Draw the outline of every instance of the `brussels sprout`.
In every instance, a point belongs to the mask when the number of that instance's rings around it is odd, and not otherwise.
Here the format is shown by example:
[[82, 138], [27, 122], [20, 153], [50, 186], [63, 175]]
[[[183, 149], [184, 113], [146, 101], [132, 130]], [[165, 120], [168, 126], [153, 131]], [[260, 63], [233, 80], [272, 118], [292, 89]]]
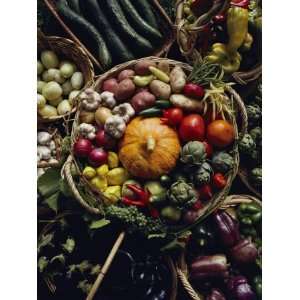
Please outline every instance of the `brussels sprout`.
[[256, 127], [252, 129], [251, 128], [250, 132], [249, 132], [254, 141], [255, 141], [256, 145], [261, 146], [262, 138], [262, 128], [260, 127]]
[[246, 108], [248, 117], [248, 121], [250, 125], [255, 125], [259, 124], [260, 120], [261, 120], [262, 112], [260, 106], [256, 104], [252, 104], [254, 105], [246, 105]]
[[227, 172], [233, 168], [234, 164], [234, 160], [232, 156], [226, 152], [222, 151], [221, 152], [217, 152], [213, 155], [212, 160], [212, 164], [214, 171], [220, 172], [223, 174], [227, 173]]
[[184, 145], [181, 152], [181, 161], [184, 163], [197, 165], [202, 163], [206, 158], [206, 150], [204, 144], [198, 141], [191, 141]]
[[255, 150], [256, 146], [255, 142], [250, 134], [249, 135], [248, 133], [243, 136], [242, 140], [240, 140], [238, 145], [239, 147], [240, 152], [246, 154], [250, 155], [254, 150]]
[[260, 187], [262, 186], [262, 168], [256, 168], [252, 169], [252, 170], [250, 174], [250, 177], [251, 181], [255, 186]]
[[212, 167], [206, 162], [204, 162], [201, 166], [197, 168], [193, 174], [191, 174], [193, 183], [196, 185], [202, 185], [210, 182], [211, 176], [213, 173]]

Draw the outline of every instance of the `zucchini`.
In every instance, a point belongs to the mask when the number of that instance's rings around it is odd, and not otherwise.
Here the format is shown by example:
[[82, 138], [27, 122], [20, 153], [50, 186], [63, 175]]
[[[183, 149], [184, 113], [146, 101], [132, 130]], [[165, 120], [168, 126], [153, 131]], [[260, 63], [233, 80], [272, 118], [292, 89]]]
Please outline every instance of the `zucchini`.
[[162, 40], [162, 36], [160, 32], [156, 29], [152, 27], [147, 23], [144, 20], [138, 13], [133, 5], [130, 0], [118, 0], [121, 5], [126, 16], [132, 25], [137, 31], [138, 32], [150, 40], [150, 41], [158, 43]]
[[151, 43], [146, 39], [138, 34], [129, 24], [117, 0], [103, 0], [99, 1], [99, 5], [104, 4], [105, 10], [103, 6], [103, 11], [106, 11], [112, 23], [124, 39], [124, 41], [128, 43], [132, 48], [131, 48], [137, 55], [142, 56], [150, 54], [153, 50]]
[[146, 109], [140, 112], [138, 115], [144, 117], [154, 117], [161, 116], [162, 114], [162, 110], [160, 108], [152, 107], [147, 109]]
[[112, 54], [114, 63], [119, 63], [127, 61], [134, 59], [134, 57], [129, 50], [124, 44], [116, 33], [112, 28], [107, 19], [105, 15], [100, 8], [98, 4], [97, 0], [84, 0], [84, 16], [91, 22], [95, 25], [99, 32], [103, 33], [104, 38], [106, 38], [106, 42], [110, 51]]
[[67, 0], [68, 6], [75, 12], [80, 15], [81, 15], [80, 4], [79, 5], [79, 0]]
[[104, 69], [110, 68], [112, 64], [112, 59], [104, 40], [96, 28], [82, 17], [68, 7], [66, 0], [58, 0], [56, 7], [58, 12], [67, 22], [69, 24], [77, 29], [81, 35], [87, 42], [87, 39], [92, 42], [96, 50], [97, 57]]
[[159, 28], [156, 17], [152, 9], [152, 7], [149, 0], [134, 0], [134, 4], [136, 7], [138, 11], [143, 17], [147, 23], [151, 26], [155, 28]]
[[157, 100], [155, 103], [155, 104], [158, 108], [167, 109], [165, 108], [169, 108], [173, 105], [172, 104], [170, 101], [166, 100]]

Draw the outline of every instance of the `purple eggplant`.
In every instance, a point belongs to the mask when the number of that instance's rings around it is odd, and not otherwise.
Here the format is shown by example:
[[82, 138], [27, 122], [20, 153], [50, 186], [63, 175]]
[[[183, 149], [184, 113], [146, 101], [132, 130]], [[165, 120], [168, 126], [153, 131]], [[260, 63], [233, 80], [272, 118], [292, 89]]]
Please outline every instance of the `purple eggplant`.
[[232, 298], [229, 299], [234, 300], [255, 300], [257, 299], [255, 294], [252, 289], [247, 280], [244, 276], [237, 276], [230, 278], [227, 284], [228, 292]]
[[218, 278], [224, 278], [228, 276], [228, 271], [227, 260], [225, 255], [219, 254], [221, 255], [201, 256], [194, 259], [190, 266], [190, 275], [193, 280], [204, 280]]
[[233, 260], [238, 264], [246, 264], [251, 263], [255, 261], [258, 255], [258, 251], [254, 243], [253, 243], [248, 239], [244, 239], [240, 241], [239, 241], [234, 247], [230, 249], [230, 255]]
[[213, 216], [216, 227], [216, 229], [222, 242], [224, 246], [229, 247], [231, 247], [235, 245], [240, 239], [239, 226], [237, 221], [232, 218], [229, 214], [224, 211], [220, 210], [222, 211], [219, 211]]
[[226, 299], [222, 292], [218, 289], [214, 289], [216, 288], [212, 289], [210, 295], [207, 296], [205, 300], [226, 300]]

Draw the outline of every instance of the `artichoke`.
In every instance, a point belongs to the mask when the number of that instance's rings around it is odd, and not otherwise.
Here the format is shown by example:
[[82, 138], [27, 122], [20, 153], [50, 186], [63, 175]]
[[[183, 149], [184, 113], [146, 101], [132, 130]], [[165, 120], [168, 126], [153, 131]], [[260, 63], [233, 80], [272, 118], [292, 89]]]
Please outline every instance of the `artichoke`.
[[256, 162], [256, 166], [258, 164], [261, 164], [262, 160], [262, 155], [260, 150], [254, 150], [250, 155], [251, 159], [255, 162]]
[[220, 172], [220, 173], [224, 174], [226, 173], [233, 168], [234, 164], [234, 160], [232, 156], [226, 152], [222, 151], [215, 153], [212, 158], [212, 164], [214, 171]]
[[246, 105], [246, 108], [248, 117], [248, 121], [250, 125], [257, 125], [260, 121], [262, 114], [262, 112], [260, 106], [256, 104], [252, 104], [254, 105]]
[[262, 168], [256, 168], [252, 169], [252, 170], [250, 174], [250, 179], [253, 184], [254, 185], [258, 187], [261, 187], [262, 185]]
[[256, 145], [261, 146], [262, 138], [262, 128], [260, 127], [256, 127], [250, 130], [250, 134], [254, 141], [255, 141]]
[[196, 190], [190, 185], [183, 181], [178, 181], [174, 183], [173, 183], [168, 191], [168, 194], [167, 194], [171, 204], [179, 208], [180, 209], [190, 208], [197, 200], [198, 196]]
[[205, 162], [199, 167], [198, 167], [196, 171], [192, 174], [191, 173], [192, 178], [192, 182], [193, 181], [195, 185], [202, 185], [210, 182], [211, 176], [213, 172], [212, 167], [206, 162]]
[[251, 135], [247, 133], [243, 136], [242, 140], [240, 140], [238, 145], [241, 153], [250, 155], [255, 149], [256, 148], [256, 144]]
[[204, 144], [198, 141], [191, 141], [184, 145], [181, 152], [181, 160], [182, 162], [187, 164], [198, 165], [205, 161], [206, 157], [206, 150]]

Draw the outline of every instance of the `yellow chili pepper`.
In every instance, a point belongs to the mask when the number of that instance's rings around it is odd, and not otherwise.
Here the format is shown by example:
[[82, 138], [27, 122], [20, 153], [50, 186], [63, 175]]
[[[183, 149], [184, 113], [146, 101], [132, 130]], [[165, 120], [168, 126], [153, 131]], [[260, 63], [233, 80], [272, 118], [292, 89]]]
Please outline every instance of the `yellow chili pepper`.
[[86, 166], [83, 171], [83, 173], [82, 173], [85, 178], [89, 180], [90, 179], [91, 179], [97, 175], [96, 170], [93, 168], [89, 166]]
[[120, 200], [121, 196], [121, 186], [117, 185], [113, 186], [111, 186], [107, 188], [104, 192], [104, 196], [105, 196], [104, 200], [105, 204], [107, 204], [108, 205], [117, 203]]
[[106, 177], [101, 177], [97, 176], [93, 178], [90, 181], [90, 183], [94, 189], [95, 187], [95, 189], [100, 192], [104, 192], [107, 188], [108, 184], [107, 179]]
[[140, 87], [144, 87], [150, 84], [150, 83], [154, 78], [154, 76], [153, 75], [143, 76], [136, 75], [135, 77], [134, 75], [133, 81], [136, 86]]
[[107, 173], [107, 177], [108, 185], [122, 185], [125, 181], [129, 179], [129, 174], [127, 170], [123, 168], [119, 167], [120, 168], [115, 168], [111, 170]]
[[169, 77], [166, 73], [155, 67], [151, 66], [150, 65], [149, 69], [152, 74], [159, 80], [164, 81], [162, 82], [168, 83], [170, 82], [170, 78]]
[[104, 164], [102, 165], [96, 169], [97, 174], [101, 177], [106, 176], [109, 171], [109, 168], [107, 164]]
[[108, 152], [108, 165], [110, 169], [117, 168], [119, 164], [119, 159], [117, 153], [113, 152]]

